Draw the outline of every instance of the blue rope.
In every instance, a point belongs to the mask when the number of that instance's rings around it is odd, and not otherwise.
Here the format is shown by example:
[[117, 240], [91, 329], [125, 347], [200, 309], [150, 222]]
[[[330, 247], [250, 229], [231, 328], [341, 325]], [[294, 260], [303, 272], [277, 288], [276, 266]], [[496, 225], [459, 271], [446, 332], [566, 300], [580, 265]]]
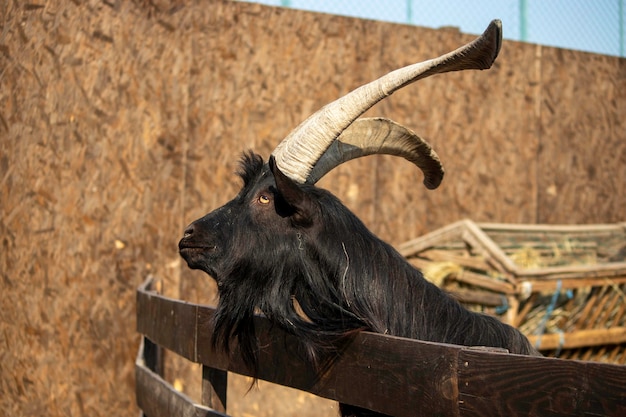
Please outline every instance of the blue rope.
[[496, 306], [495, 310], [496, 314], [500, 315], [505, 313], [507, 312], [509, 308], [508, 299], [503, 295], [501, 295], [502, 303], [500, 306]]
[[[543, 335], [545, 331], [545, 327], [549, 318], [552, 314], [558, 300], [558, 296], [559, 296], [562, 284], [561, 280], [558, 280], [557, 283], [556, 290], [553, 294], [550, 303], [547, 308], [544, 316], [537, 332], [535, 333], [539, 336]], [[539, 349], [541, 342], [541, 337], [539, 337], [536, 342], [535, 347], [537, 349]], [[563, 341], [561, 340], [559, 350], [560, 352], [560, 348], [563, 344]], [[561, 334], [561, 339], [564, 337]], [[570, 295], [568, 293], [568, 298]]]

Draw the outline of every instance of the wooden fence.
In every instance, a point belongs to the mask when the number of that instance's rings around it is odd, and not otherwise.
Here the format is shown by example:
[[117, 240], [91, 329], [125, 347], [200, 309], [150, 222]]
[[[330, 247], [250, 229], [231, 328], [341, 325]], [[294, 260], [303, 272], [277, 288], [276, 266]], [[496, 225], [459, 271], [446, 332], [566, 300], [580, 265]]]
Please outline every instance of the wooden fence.
[[[256, 317], [260, 343], [258, 378], [305, 391], [327, 398], [396, 416], [570, 416], [575, 415], [626, 416], [626, 366], [538, 357], [529, 357], [479, 349], [420, 341], [365, 332], [359, 334], [331, 364], [318, 372], [298, 354], [298, 343], [293, 337], [279, 330], [262, 317]], [[250, 372], [235, 352], [230, 356], [212, 349], [211, 342], [213, 308], [161, 296], [152, 290], [153, 280], [149, 279], [137, 290], [137, 328], [144, 338], [135, 366], [137, 402], [144, 414], [151, 417], [188, 416], [224, 416], [226, 412], [226, 384], [228, 371], [251, 376]], [[163, 379], [162, 349], [167, 349], [191, 361], [202, 365], [202, 404], [197, 404]]]

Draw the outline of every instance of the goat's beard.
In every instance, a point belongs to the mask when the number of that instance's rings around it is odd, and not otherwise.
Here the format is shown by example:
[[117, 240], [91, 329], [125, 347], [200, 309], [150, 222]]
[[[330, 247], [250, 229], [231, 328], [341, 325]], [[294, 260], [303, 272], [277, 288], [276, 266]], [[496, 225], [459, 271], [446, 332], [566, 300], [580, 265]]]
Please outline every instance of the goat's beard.
[[[359, 331], [368, 329], [364, 323], [328, 294], [324, 296], [313, 290], [301, 273], [287, 267], [274, 268], [270, 271], [255, 270], [254, 273], [242, 265], [238, 265], [236, 274], [225, 274], [218, 280], [219, 302], [214, 318], [213, 346], [233, 355], [238, 351], [246, 365], [256, 374], [258, 367], [259, 342], [254, 317], [257, 312], [263, 313], [271, 323], [294, 337], [300, 348], [297, 352], [319, 370], [330, 364]], [[317, 270], [318, 276], [313, 278], [308, 274], [309, 279], [327, 279], [322, 272]], [[239, 349], [234, 349], [234, 340]]]
[[230, 354], [232, 351], [232, 339], [236, 339], [244, 362], [249, 367], [256, 373], [258, 344], [256, 340], [256, 335], [254, 321], [254, 315], [255, 311], [254, 304], [248, 304], [240, 302], [238, 295], [223, 285], [220, 285], [220, 298], [214, 318], [214, 331], [212, 340], [213, 346]]

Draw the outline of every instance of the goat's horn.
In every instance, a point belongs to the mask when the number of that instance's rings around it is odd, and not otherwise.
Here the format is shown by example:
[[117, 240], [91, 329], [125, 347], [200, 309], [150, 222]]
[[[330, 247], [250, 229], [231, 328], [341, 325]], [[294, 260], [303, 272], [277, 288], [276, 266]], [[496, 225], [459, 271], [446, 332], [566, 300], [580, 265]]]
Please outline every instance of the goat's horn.
[[444, 175], [444, 171], [438, 155], [426, 141], [407, 128], [391, 120], [383, 118], [364, 118], [355, 120], [329, 147], [312, 169], [306, 181], [307, 183], [314, 184], [327, 173], [340, 164], [359, 157], [375, 154], [385, 154], [403, 157], [420, 168], [424, 174], [424, 183], [427, 188], [433, 189], [439, 186]]
[[500, 20], [494, 20], [480, 37], [468, 44], [440, 57], [395, 70], [374, 81], [360, 87], [323, 107], [304, 121], [285, 138], [276, 148], [273, 153], [278, 167], [283, 173], [296, 182], [304, 183], [317, 162], [334, 140], [358, 117], [379, 101], [401, 88], [420, 79], [439, 73], [471, 69], [486, 69], [490, 68], [500, 49], [502, 38], [502, 29]]

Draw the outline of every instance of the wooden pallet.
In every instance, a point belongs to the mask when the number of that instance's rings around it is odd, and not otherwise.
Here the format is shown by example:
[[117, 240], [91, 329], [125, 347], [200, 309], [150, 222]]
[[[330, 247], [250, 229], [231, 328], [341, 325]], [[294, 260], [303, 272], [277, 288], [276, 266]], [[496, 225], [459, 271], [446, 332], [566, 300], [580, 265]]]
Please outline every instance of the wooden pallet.
[[594, 360], [615, 363], [626, 363], [626, 224], [573, 226], [492, 224], [463, 220], [403, 244], [398, 249], [409, 261], [424, 272], [425, 276], [455, 296], [469, 308], [497, 316], [503, 321], [520, 328], [544, 353], [572, 359]]

